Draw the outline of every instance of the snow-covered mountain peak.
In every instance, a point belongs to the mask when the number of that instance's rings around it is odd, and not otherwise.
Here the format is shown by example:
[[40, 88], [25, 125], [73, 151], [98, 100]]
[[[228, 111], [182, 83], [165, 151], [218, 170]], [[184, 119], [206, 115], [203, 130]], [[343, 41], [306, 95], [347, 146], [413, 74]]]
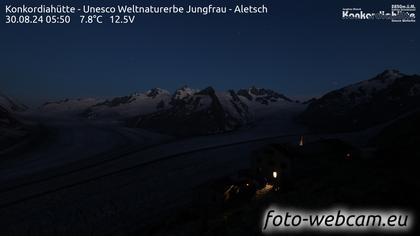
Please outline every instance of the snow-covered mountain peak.
[[398, 78], [400, 78], [404, 76], [405, 75], [399, 72], [401, 71], [393, 69], [390, 69], [386, 70], [374, 78], [371, 80], [394, 80]]
[[118, 97], [106, 101], [95, 105], [89, 108], [85, 113], [90, 118], [116, 118], [137, 116], [138, 115], [151, 113], [157, 110], [165, 108], [168, 104], [170, 100], [171, 94], [166, 90], [158, 88], [153, 88], [144, 93], [136, 93], [128, 96]]
[[175, 91], [173, 97], [174, 100], [181, 100], [183, 99], [191, 96], [198, 92], [199, 90], [194, 89], [190, 88], [187, 86], [183, 86]]
[[146, 96], [148, 97], [155, 98], [158, 96], [163, 95], [169, 95], [170, 93], [169, 91], [159, 88], [153, 88], [151, 89], [146, 92]]
[[343, 88], [341, 91], [344, 95], [354, 97], [364, 97], [368, 96], [369, 97], [381, 90], [385, 89], [389, 86], [395, 82], [395, 80], [404, 77], [405, 75], [401, 73], [397, 70], [385, 70], [385, 71], [375, 76], [374, 78], [357, 83]]
[[163, 109], [155, 113], [139, 117], [137, 126], [145, 128], [149, 128], [163, 132], [167, 132], [181, 135], [194, 134], [206, 134], [223, 132], [233, 130], [250, 122], [251, 118], [246, 105], [238, 97], [234, 91], [222, 92], [216, 92], [214, 88], [208, 87], [199, 91], [194, 90], [187, 87], [183, 87], [175, 92], [171, 101], [170, 105], [167, 109]]
[[[237, 92], [233, 90], [223, 91], [216, 91], [212, 86], [201, 90], [193, 89], [187, 86], [183, 86], [172, 93], [160, 88], [154, 88], [144, 92], [134, 93], [130, 95], [112, 98], [107, 100], [87, 99], [67, 99], [56, 102], [47, 103], [42, 107], [42, 111], [57, 113], [80, 115], [92, 119], [123, 119], [148, 115], [156, 113], [168, 115], [175, 112], [181, 121], [184, 114], [187, 117], [194, 113], [198, 114], [207, 111], [218, 117], [230, 117], [229, 120], [238, 125], [247, 123], [251, 120], [257, 117], [261, 117], [274, 112], [285, 109], [296, 104], [286, 97], [271, 90], [254, 87]], [[228, 126], [237, 126], [230, 123]]]
[[336, 131], [358, 129], [370, 127], [396, 118], [419, 107], [420, 83], [420, 76], [416, 75], [405, 75], [396, 70], [386, 70], [373, 78], [329, 92], [320, 98], [310, 103], [305, 111], [301, 114], [300, 119], [304, 122], [314, 127], [330, 129]]
[[250, 101], [254, 101], [258, 102], [262, 104], [268, 105], [269, 103], [281, 101], [285, 101], [292, 102], [292, 100], [281, 94], [269, 89], [259, 88], [252, 86], [251, 88], [245, 89], [241, 89], [236, 93], [240, 96], [244, 97], [248, 100]]

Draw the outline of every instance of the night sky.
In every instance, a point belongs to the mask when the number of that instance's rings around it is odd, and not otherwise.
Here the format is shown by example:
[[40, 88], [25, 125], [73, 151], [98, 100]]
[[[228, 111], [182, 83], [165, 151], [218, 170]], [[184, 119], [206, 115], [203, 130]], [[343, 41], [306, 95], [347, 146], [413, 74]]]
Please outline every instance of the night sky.
[[[164, 88], [171, 91], [184, 85], [196, 88], [203, 88], [210, 85], [220, 90], [245, 88], [253, 85], [270, 88], [294, 98], [302, 99], [321, 95], [329, 90], [372, 77], [388, 68], [395, 68], [406, 74], [420, 73], [419, 57], [420, 53], [420, 23], [393, 23], [386, 21], [342, 21], [340, 10], [344, 7], [360, 7], [366, 10], [389, 10], [391, 3], [418, 3], [414, 1], [330, 1], [280, 1], [276, 0], [250, 1], [202, 1], [173, 1], [176, 4], [226, 4], [230, 6], [243, 3], [266, 4], [269, 8], [269, 15], [212, 15], [208, 16], [190, 15], [157, 15], [137, 16], [135, 25], [83, 25], [76, 23], [69, 25], [4, 25], [4, 4], [1, 11], [0, 46], [0, 91], [15, 97], [28, 104], [38, 104], [47, 100], [54, 100], [63, 98], [123, 96], [138, 91], [145, 91], [154, 87]], [[113, 3], [171, 5], [172, 1], [102, 1], [84, 0], [85, 4]], [[77, 7], [82, 1], [44, 1], [36, 1], [43, 4], [75, 3]], [[1, 3], [29, 3], [34, 1], [16, 1], [6, 0]]]

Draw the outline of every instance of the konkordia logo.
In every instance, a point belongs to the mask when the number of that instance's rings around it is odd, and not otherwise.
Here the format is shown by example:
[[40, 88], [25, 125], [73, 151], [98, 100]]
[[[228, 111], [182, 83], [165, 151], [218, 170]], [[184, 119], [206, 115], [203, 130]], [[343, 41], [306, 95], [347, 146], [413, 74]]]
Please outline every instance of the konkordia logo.
[[342, 19], [345, 20], [388, 20], [392, 22], [397, 22], [412, 23], [416, 22], [416, 8], [414, 4], [403, 5], [401, 4], [392, 4], [390, 11], [381, 10], [379, 11], [365, 11], [361, 8], [342, 8]]

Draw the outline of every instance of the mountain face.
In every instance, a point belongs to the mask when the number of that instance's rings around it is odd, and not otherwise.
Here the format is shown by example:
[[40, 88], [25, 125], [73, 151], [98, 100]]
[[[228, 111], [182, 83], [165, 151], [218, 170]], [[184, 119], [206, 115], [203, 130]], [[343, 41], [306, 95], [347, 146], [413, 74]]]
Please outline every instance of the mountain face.
[[159, 88], [155, 88], [150, 90], [145, 93], [137, 93], [127, 96], [123, 97], [119, 97], [109, 100], [104, 101], [91, 106], [86, 110], [84, 114], [91, 118], [126, 118], [151, 113], [168, 107], [171, 99], [171, 94], [167, 91]]
[[7, 96], [0, 93], [0, 106], [10, 112], [20, 112], [24, 111], [28, 109], [25, 105], [19, 103], [8, 97]]
[[23, 124], [16, 119], [12, 113], [19, 112], [23, 111], [27, 109], [27, 107], [16, 102], [4, 95], [0, 95], [0, 151], [1, 151], [11, 146], [23, 138], [27, 133]]
[[416, 75], [405, 75], [395, 70], [387, 70], [382, 73], [369, 80], [364, 81], [330, 92], [322, 97], [311, 102], [305, 111], [297, 118], [303, 123], [314, 129], [332, 131], [347, 131], [363, 129], [377, 125], [394, 119], [404, 114], [420, 107], [420, 76]]
[[41, 107], [41, 111], [50, 112], [54, 114], [77, 115], [91, 119], [98, 120], [105, 118], [127, 120], [134, 126], [156, 130], [164, 132], [182, 135], [193, 134], [208, 134], [229, 131], [250, 123], [259, 117], [265, 116], [280, 109], [296, 106], [296, 103], [285, 96], [268, 89], [262, 89], [254, 87], [236, 92], [232, 90], [225, 92], [218, 92], [210, 87], [203, 90], [196, 90], [185, 86], [178, 89], [172, 94], [166, 90], [157, 88], [152, 89], [144, 93], [136, 93], [128, 96], [118, 97], [109, 100], [87, 99], [68, 99], [57, 102], [46, 103]]
[[[71, 99], [66, 99], [55, 102], [48, 102], [41, 106], [40, 111], [48, 113], [70, 115], [79, 115], [93, 119], [110, 118], [115, 118], [122, 119], [145, 115], [183, 105], [201, 90], [193, 89], [185, 86], [178, 89], [172, 94], [166, 90], [158, 88], [154, 88], [144, 93], [135, 93], [127, 96], [117, 97], [111, 99], [105, 100], [91, 98]], [[292, 100], [280, 94], [268, 89], [262, 89], [254, 87], [248, 89], [242, 89], [237, 92], [230, 90], [227, 94], [232, 97], [231, 99], [240, 102], [248, 107], [253, 116], [263, 115], [272, 108], [283, 107], [294, 103]], [[226, 93], [214, 92], [224, 98]], [[231, 107], [230, 103], [225, 107]]]
[[24, 137], [27, 133], [24, 126], [17, 120], [16, 120], [10, 112], [5, 108], [1, 106], [0, 107], [0, 151], [1, 151], [11, 146], [16, 143]]
[[94, 105], [100, 103], [98, 102], [102, 102], [102, 100], [93, 98], [81, 98], [77, 99], [66, 99], [55, 102], [48, 102], [42, 105], [39, 109], [41, 112], [46, 113], [57, 115], [79, 115], [83, 113], [89, 108]]
[[195, 93], [185, 87], [176, 91], [172, 99], [170, 108], [147, 115], [139, 117], [136, 123], [136, 127], [146, 128], [182, 136], [201, 134], [208, 134], [224, 132], [232, 130], [248, 123], [251, 118], [246, 105], [240, 99], [234, 91], [222, 92], [216, 92], [213, 88], [209, 87], [205, 89]]
[[174, 93], [172, 97], [172, 99], [171, 103], [174, 104], [178, 101], [182, 101], [181, 102], [185, 99], [187, 99], [196, 93], [200, 91], [199, 90], [193, 89], [186, 86], [182, 86], [184, 87], [177, 89]]
[[261, 88], [257, 88], [253, 86], [253, 87], [246, 89], [242, 89], [238, 90], [237, 94], [240, 99], [248, 106], [250, 112], [255, 119], [263, 118], [268, 116], [279, 111], [280, 110], [287, 109], [291, 107], [294, 107], [298, 104], [289, 98], [272, 90], [268, 89]]
[[253, 101], [264, 105], [268, 105], [271, 103], [273, 103], [281, 101], [293, 102], [292, 100], [283, 95], [271, 90], [262, 88], [257, 88], [253, 86], [254, 87], [252, 87], [248, 89], [242, 89], [237, 92], [238, 95], [244, 97], [249, 101]]
[[0, 107], [0, 128], [10, 128], [16, 126], [17, 122], [11, 115], [8, 110], [7, 110], [1, 106]]

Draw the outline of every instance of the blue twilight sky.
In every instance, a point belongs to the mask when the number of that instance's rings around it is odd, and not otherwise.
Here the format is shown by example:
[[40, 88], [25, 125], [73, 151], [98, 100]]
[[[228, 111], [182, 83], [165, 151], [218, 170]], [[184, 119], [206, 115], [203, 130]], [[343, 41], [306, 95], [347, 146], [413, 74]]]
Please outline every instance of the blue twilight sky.
[[[173, 90], [184, 85], [196, 88], [203, 88], [210, 85], [220, 90], [245, 88], [253, 85], [274, 89], [288, 96], [299, 99], [322, 95], [328, 91], [351, 83], [370, 78], [388, 68], [395, 68], [406, 74], [420, 73], [420, 30], [419, 23], [393, 23], [386, 21], [341, 21], [341, 8], [346, 7], [360, 7], [367, 11], [389, 10], [392, 3], [419, 3], [415, 1], [348, 0], [338, 1], [325, 0], [321, 1], [308, 0], [292, 1], [264, 0], [244, 1], [227, 0], [167, 1], [122, 0], [118, 1], [96, 1], [92, 0], [76, 1], [42, 0], [36, 4], [73, 4], [79, 7], [83, 4], [98, 5], [124, 4], [153, 5], [189, 4], [206, 6], [208, 4], [234, 6], [238, 4], [266, 4], [269, 8], [269, 15], [211, 15], [207, 16], [189, 15], [156, 15], [138, 16], [134, 25], [83, 25], [76, 23], [69, 25], [5, 25], [4, 6], [2, 4], [0, 31], [0, 91], [15, 97], [28, 104], [38, 104], [45, 101], [71, 97], [106, 97], [124, 95], [157, 87]], [[34, 4], [29, 0], [3, 0], [3, 4]], [[73, 20], [78, 21], [76, 15]]]

